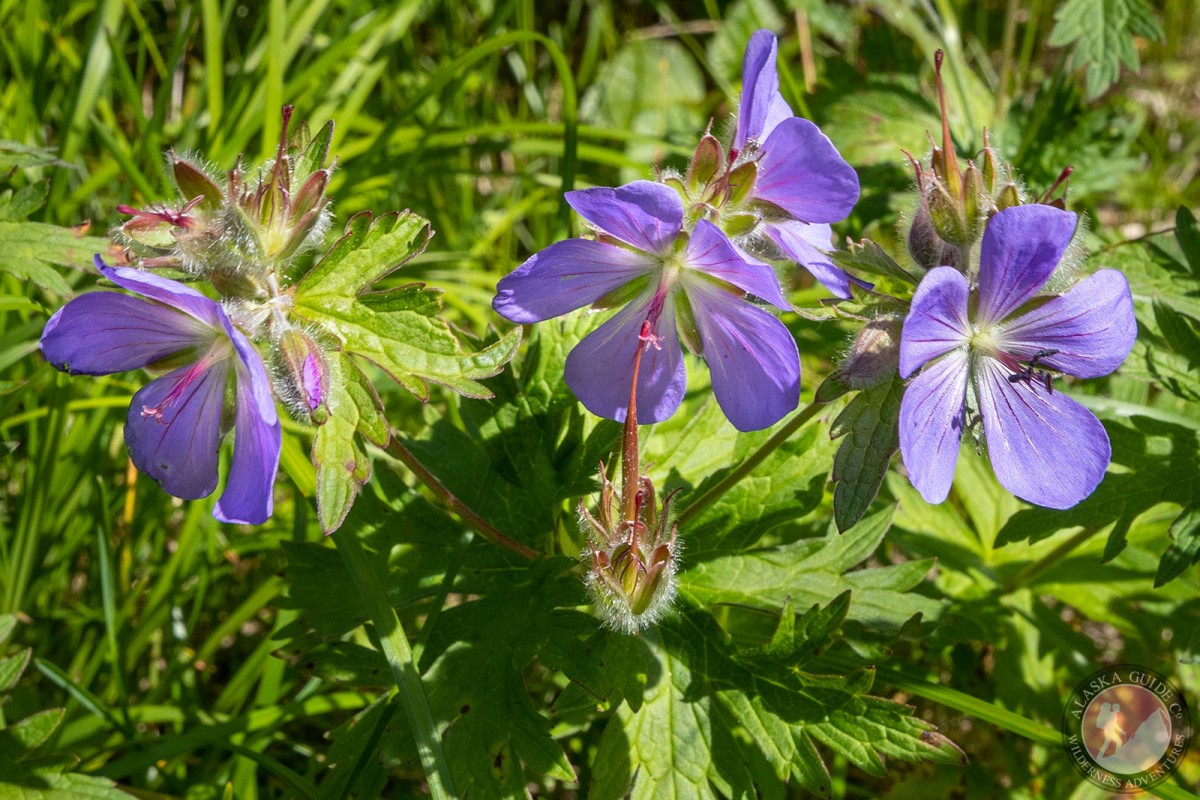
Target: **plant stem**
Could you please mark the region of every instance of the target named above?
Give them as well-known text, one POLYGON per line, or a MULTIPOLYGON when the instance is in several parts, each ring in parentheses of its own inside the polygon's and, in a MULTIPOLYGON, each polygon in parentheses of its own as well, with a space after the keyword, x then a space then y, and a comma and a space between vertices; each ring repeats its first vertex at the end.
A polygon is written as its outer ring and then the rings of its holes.
POLYGON ((809 421, 824 407, 825 403, 814 400, 807 406, 800 410, 790 419, 757 450, 733 468, 725 477, 703 494, 687 505, 677 518, 677 524, 682 525, 717 500, 749 474, 765 459, 809 421))
POLYGON ((1026 566, 1010 578, 1003 586, 1001 590, 1002 594, 1008 594, 1029 584, 1046 571, 1060 562, 1062 558, 1092 537, 1100 528, 1090 526, 1082 529, 1064 541, 1043 557, 1026 566))
POLYGON ((441 499, 445 504, 467 524, 486 539, 527 559, 534 561, 542 557, 540 552, 516 541, 501 532, 475 512, 459 499, 401 443, 397 437, 393 434, 385 450, 406 465, 422 483, 441 499))
POLYGON ((448 799, 457 796, 452 783, 449 766, 444 754, 420 676, 415 665, 407 638, 395 610, 387 599, 381 584, 357 537, 351 531, 345 530, 332 537, 352 575, 368 608, 384 654, 391 668, 395 684, 403 701, 432 797, 448 799))

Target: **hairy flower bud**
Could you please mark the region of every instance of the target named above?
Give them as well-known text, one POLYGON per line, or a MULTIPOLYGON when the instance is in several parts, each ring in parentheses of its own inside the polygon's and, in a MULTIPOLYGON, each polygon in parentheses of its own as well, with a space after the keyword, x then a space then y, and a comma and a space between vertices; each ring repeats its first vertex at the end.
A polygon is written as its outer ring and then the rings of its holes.
POLYGON ((870 321, 862 328, 839 367, 839 373, 852 389, 868 389, 890 379, 898 374, 899 347, 904 319, 901 315, 889 314, 870 321))
POLYGON ((713 179, 724 164, 725 158, 724 151, 720 143, 714 136, 706 133, 701 139, 689 164, 687 172, 687 183, 689 190, 694 193, 713 179))
POLYGON ((279 394, 285 401, 297 419, 317 425, 323 424, 328 417, 329 369, 325 358, 320 348, 314 340, 300 330, 291 329, 284 332, 280 339, 276 353, 276 371, 280 388, 279 394))
POLYGON ((676 592, 677 547, 676 528, 670 516, 670 494, 663 499, 661 510, 657 507, 653 485, 647 477, 640 477, 631 504, 624 503, 621 494, 607 478, 602 464, 600 471, 602 486, 596 515, 591 514, 581 501, 579 512, 582 527, 589 540, 590 570, 587 579, 587 586, 599 615, 609 628, 634 635, 659 620, 671 608, 676 592))

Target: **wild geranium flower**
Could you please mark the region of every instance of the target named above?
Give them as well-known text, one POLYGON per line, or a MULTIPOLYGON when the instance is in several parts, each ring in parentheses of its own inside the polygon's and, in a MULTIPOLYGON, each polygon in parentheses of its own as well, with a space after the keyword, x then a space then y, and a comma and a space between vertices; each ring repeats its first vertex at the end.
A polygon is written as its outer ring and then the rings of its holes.
POLYGON ((235 433, 233 456, 227 484, 215 507, 213 516, 225 522, 259 524, 272 515, 272 490, 280 456, 281 430, 266 370, 256 350, 215 301, 182 284, 142 270, 107 266, 96 256, 96 266, 107 279, 145 299, 114 292, 93 292, 73 299, 49 319, 41 339, 41 350, 52 365, 71 374, 101 375, 143 368, 171 370, 135 393, 125 427, 126 442, 134 464, 171 494, 188 500, 211 495, 218 483, 218 455, 230 409, 235 433))
POLYGON ((1065 253, 1076 227, 1077 215, 1048 206, 1026 205, 999 211, 987 225, 981 245, 978 286, 973 289, 959 270, 940 266, 927 273, 918 288, 902 330, 899 369, 903 378, 922 370, 905 390, 900 413, 900 450, 911 481, 927 501, 938 504, 948 497, 964 427, 981 418, 988 455, 1000 485, 1029 502, 1058 509, 1071 507, 1090 494, 1102 479, 1111 457, 1110 441, 1098 418, 1052 386, 1055 372, 1086 378, 1109 374, 1123 362, 1134 344, 1136 328, 1129 285, 1121 272, 1103 269, 1079 282, 1067 293, 1044 301, 1037 297, 1065 253))
POLYGON ((543 321, 591 304, 608 307, 626 302, 626 307, 585 338, 568 356, 565 373, 567 384, 589 410, 602 417, 624 420, 633 376, 633 354, 647 319, 652 325, 636 388, 642 422, 663 421, 679 407, 686 386, 680 336, 694 352, 704 354, 710 369, 714 394, 724 413, 740 431, 768 427, 797 406, 799 395, 799 358, 796 343, 784 325, 768 311, 745 299, 750 293, 784 310, 788 307, 771 266, 746 260, 714 224, 700 219, 689 235, 682 230, 684 211, 680 196, 666 185, 641 180, 617 188, 596 188, 566 193, 566 201, 597 230, 597 240, 577 238, 556 243, 537 254, 499 282, 493 306, 505 318, 523 324, 543 321))
POLYGON ((743 164, 754 164, 753 184, 741 205, 760 218, 760 233, 773 242, 785 255, 799 263, 836 296, 849 298, 850 275, 835 266, 825 252, 832 247, 832 232, 829 224, 846 218, 859 198, 859 182, 855 171, 814 123, 795 116, 780 92, 776 68, 777 38, 767 30, 759 30, 750 38, 743 60, 743 90, 731 152, 734 173, 743 164))

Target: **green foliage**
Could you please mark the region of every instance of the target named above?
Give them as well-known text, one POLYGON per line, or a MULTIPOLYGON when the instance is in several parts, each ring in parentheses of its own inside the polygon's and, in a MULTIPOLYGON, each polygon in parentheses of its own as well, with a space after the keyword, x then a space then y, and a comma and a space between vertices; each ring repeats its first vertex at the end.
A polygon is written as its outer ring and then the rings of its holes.
MULTIPOLYGON (((93 253, 105 253, 108 248, 107 240, 86 235, 88 227, 86 223, 74 228, 63 228, 53 225, 28 221, 28 217, 45 204, 46 186, 42 183, 35 183, 20 189, 9 189, 0 194, 0 237, 5 243, 4 253, 0 257, 0 270, 8 273, 20 280, 29 280, 44 289, 63 297, 73 294, 71 286, 56 267, 67 267, 81 270, 90 269, 93 253)), ((29 161, 23 161, 20 165, 28 165, 29 161)))
MULTIPOLYGON (((1196 513, 1200 233, 1186 205, 1196 206, 1195 6, 1182 0, 1075 0, 1053 5, 775 0, 704 4, 321 2, 33 3, 5 6, 0 172, 12 171, 0 204, 0 649, 0 797, 400 798, 428 792, 431 742, 443 753, 454 794, 472 796, 1083 797, 1088 791, 1057 744, 1062 698, 1097 662, 1140 662, 1175 676, 1191 697, 1200 689, 1200 529, 1196 513), (1002 490, 969 443, 962 450, 950 500, 926 505, 892 457, 899 379, 857 393, 833 380, 816 397, 829 405, 743 472, 779 430, 739 434, 721 416, 700 361, 687 355, 688 393, 673 419, 643 429, 643 464, 659 492, 678 489, 681 600, 674 616, 637 638, 600 628, 582 588, 577 505, 594 502, 600 461, 615 479, 619 425, 587 415, 561 380, 566 354, 602 317, 583 313, 505 334, 489 307, 497 278, 568 231, 561 189, 651 176, 653 165, 680 166, 701 131, 729 126, 745 38, 760 25, 780 34, 781 86, 793 109, 816 122, 857 169, 864 193, 851 219, 835 227, 836 261, 903 299, 914 285, 899 221, 911 205, 901 146, 920 158, 937 126, 932 52, 943 48, 951 130, 962 159, 978 158, 983 126, 1032 194, 1074 165, 1067 207, 1091 213, 1088 268, 1118 268, 1131 280, 1140 330, 1135 353, 1112 379, 1071 383, 1066 391, 1100 415, 1113 442, 1113 467, 1095 495, 1067 513, 1031 508, 1002 490), (285 424, 285 448, 272 521, 252 529, 215 524, 210 500, 176 502, 129 466, 121 429, 140 376, 68 380, 36 354, 41 326, 66 297, 92 288, 91 254, 110 252, 99 232, 121 223, 118 203, 148 208, 174 191, 164 149, 255 172, 277 147, 282 102, 303 118, 337 121, 318 132, 296 175, 312 174, 327 151, 340 158, 329 182, 337 214, 406 207, 418 212, 354 216, 343 233, 296 261, 294 303, 308 334, 330 349, 328 418, 285 424), (429 478, 491 527, 544 557, 533 562, 486 539, 429 478), (415 719, 397 642, 408 644, 429 719, 415 719), (375 591, 339 549, 349 535, 361 542, 375 591), (403 447, 429 475, 417 476, 395 458, 403 447)), ((844 359, 850 307, 813 309, 826 294, 785 269, 789 301, 812 318, 784 315, 804 357, 804 397, 844 359)), ((1194 760, 1183 764, 1182 785, 1200 780, 1194 760)))
POLYGON ((1158 42, 1166 36, 1150 4, 1144 0, 1068 0, 1055 11, 1056 24, 1048 40, 1049 45, 1059 47, 1075 44, 1071 60, 1072 68, 1087 67, 1086 85, 1089 98, 1096 98, 1118 80, 1122 64, 1136 72, 1141 64, 1133 37, 1142 37, 1158 42))

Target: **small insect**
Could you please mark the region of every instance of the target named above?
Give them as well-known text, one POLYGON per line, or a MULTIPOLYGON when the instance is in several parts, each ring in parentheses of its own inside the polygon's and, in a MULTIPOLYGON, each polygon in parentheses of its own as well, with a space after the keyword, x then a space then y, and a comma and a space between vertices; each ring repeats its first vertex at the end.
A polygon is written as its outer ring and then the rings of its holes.
POLYGON ((1008 382, 1013 383, 1024 382, 1031 385, 1033 380, 1038 380, 1045 388, 1048 393, 1053 393, 1053 377, 1049 371, 1044 369, 1038 369, 1041 360, 1057 355, 1060 351, 1056 349, 1044 349, 1033 354, 1024 367, 1008 376, 1008 382))

